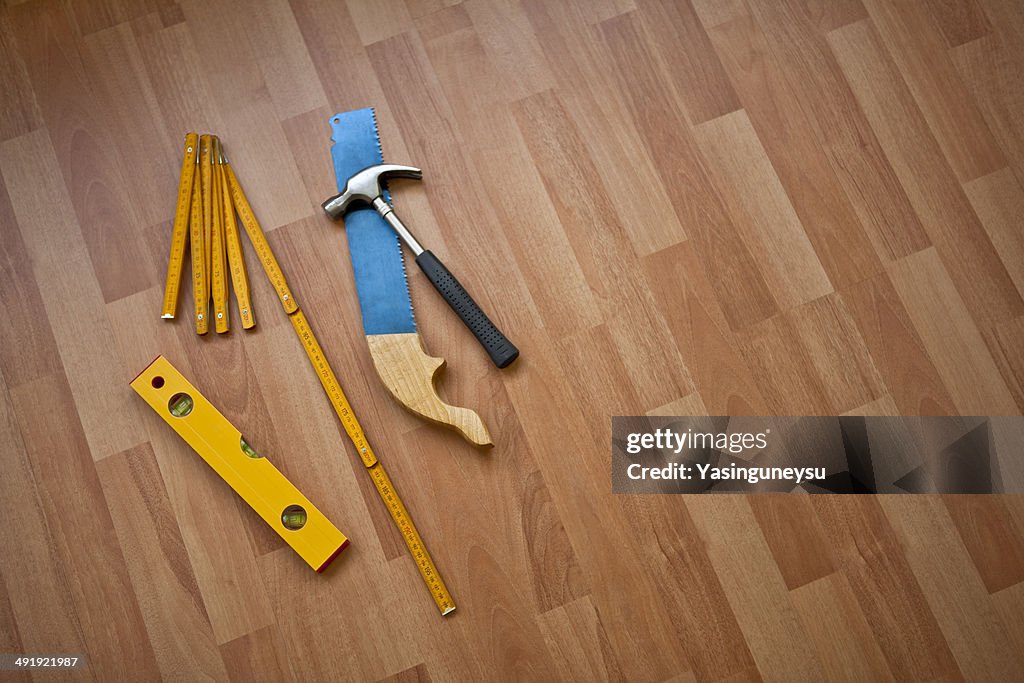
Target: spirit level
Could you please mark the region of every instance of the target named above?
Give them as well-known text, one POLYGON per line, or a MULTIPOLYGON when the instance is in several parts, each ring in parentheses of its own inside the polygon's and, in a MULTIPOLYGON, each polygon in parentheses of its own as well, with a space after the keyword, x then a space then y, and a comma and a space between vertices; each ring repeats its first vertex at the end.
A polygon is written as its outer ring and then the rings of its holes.
POLYGON ((174 318, 176 313, 186 245, 188 244, 189 219, 193 185, 198 157, 197 151, 198 135, 191 132, 185 135, 184 151, 172 236, 171 246, 162 312, 162 318, 174 318))
POLYGON ((348 539, 271 463, 248 444, 238 430, 163 356, 159 356, 130 383, 133 388, 315 571, 320 572, 349 544, 348 539))

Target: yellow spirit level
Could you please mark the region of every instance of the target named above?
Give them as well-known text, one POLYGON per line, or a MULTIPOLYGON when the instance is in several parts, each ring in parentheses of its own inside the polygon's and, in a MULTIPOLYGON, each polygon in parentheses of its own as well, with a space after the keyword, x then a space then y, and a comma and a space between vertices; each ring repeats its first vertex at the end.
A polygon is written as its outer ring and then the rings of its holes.
POLYGON ((246 443, 240 432, 163 357, 159 356, 130 383, 133 388, 315 571, 320 572, 349 544, 348 539, 272 464, 246 443))

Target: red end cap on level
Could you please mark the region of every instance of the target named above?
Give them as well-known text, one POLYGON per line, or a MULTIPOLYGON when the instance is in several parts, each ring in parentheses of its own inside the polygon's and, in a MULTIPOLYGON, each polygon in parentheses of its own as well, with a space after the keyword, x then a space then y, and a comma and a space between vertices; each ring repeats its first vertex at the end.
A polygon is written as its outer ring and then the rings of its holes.
POLYGON ((341 552, 345 550, 350 545, 350 540, 346 539, 344 543, 316 569, 316 573, 322 573, 341 552))

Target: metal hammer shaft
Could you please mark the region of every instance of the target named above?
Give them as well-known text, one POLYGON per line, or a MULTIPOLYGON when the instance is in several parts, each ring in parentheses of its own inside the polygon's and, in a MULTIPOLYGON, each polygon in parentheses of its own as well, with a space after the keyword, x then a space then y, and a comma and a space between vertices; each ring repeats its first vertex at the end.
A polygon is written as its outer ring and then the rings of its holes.
POLYGON ((381 216, 398 234, 416 256, 416 262, 435 288, 475 336, 497 367, 504 368, 511 364, 519 355, 519 351, 494 324, 456 278, 432 252, 422 247, 389 205, 381 196, 373 200, 372 204, 381 216))

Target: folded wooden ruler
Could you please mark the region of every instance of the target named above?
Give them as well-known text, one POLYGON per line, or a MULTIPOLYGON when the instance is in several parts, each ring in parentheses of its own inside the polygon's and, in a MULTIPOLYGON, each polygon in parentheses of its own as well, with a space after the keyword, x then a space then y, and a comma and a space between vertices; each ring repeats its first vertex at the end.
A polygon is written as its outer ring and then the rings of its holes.
POLYGON ((230 271, 244 327, 248 329, 255 324, 242 251, 235 215, 240 220, 265 271, 337 415, 405 542, 442 616, 454 612, 455 604, 409 514, 389 477, 373 451, 305 316, 294 299, 289 286, 235 174, 216 137, 191 133, 185 136, 184 153, 162 314, 163 318, 175 318, 186 246, 190 241, 197 334, 208 332, 209 303, 212 297, 216 332, 228 332, 228 290, 226 273, 230 271))
POLYGON ((232 197, 238 183, 216 136, 187 133, 172 236, 171 250, 162 311, 162 318, 175 318, 183 270, 186 247, 191 242, 192 275, 196 332, 203 335, 209 331, 209 306, 212 298, 215 330, 219 333, 227 333, 231 327, 228 309, 229 277, 235 293, 243 328, 250 329, 256 324, 250 297, 248 279, 235 214, 237 207, 232 197))

